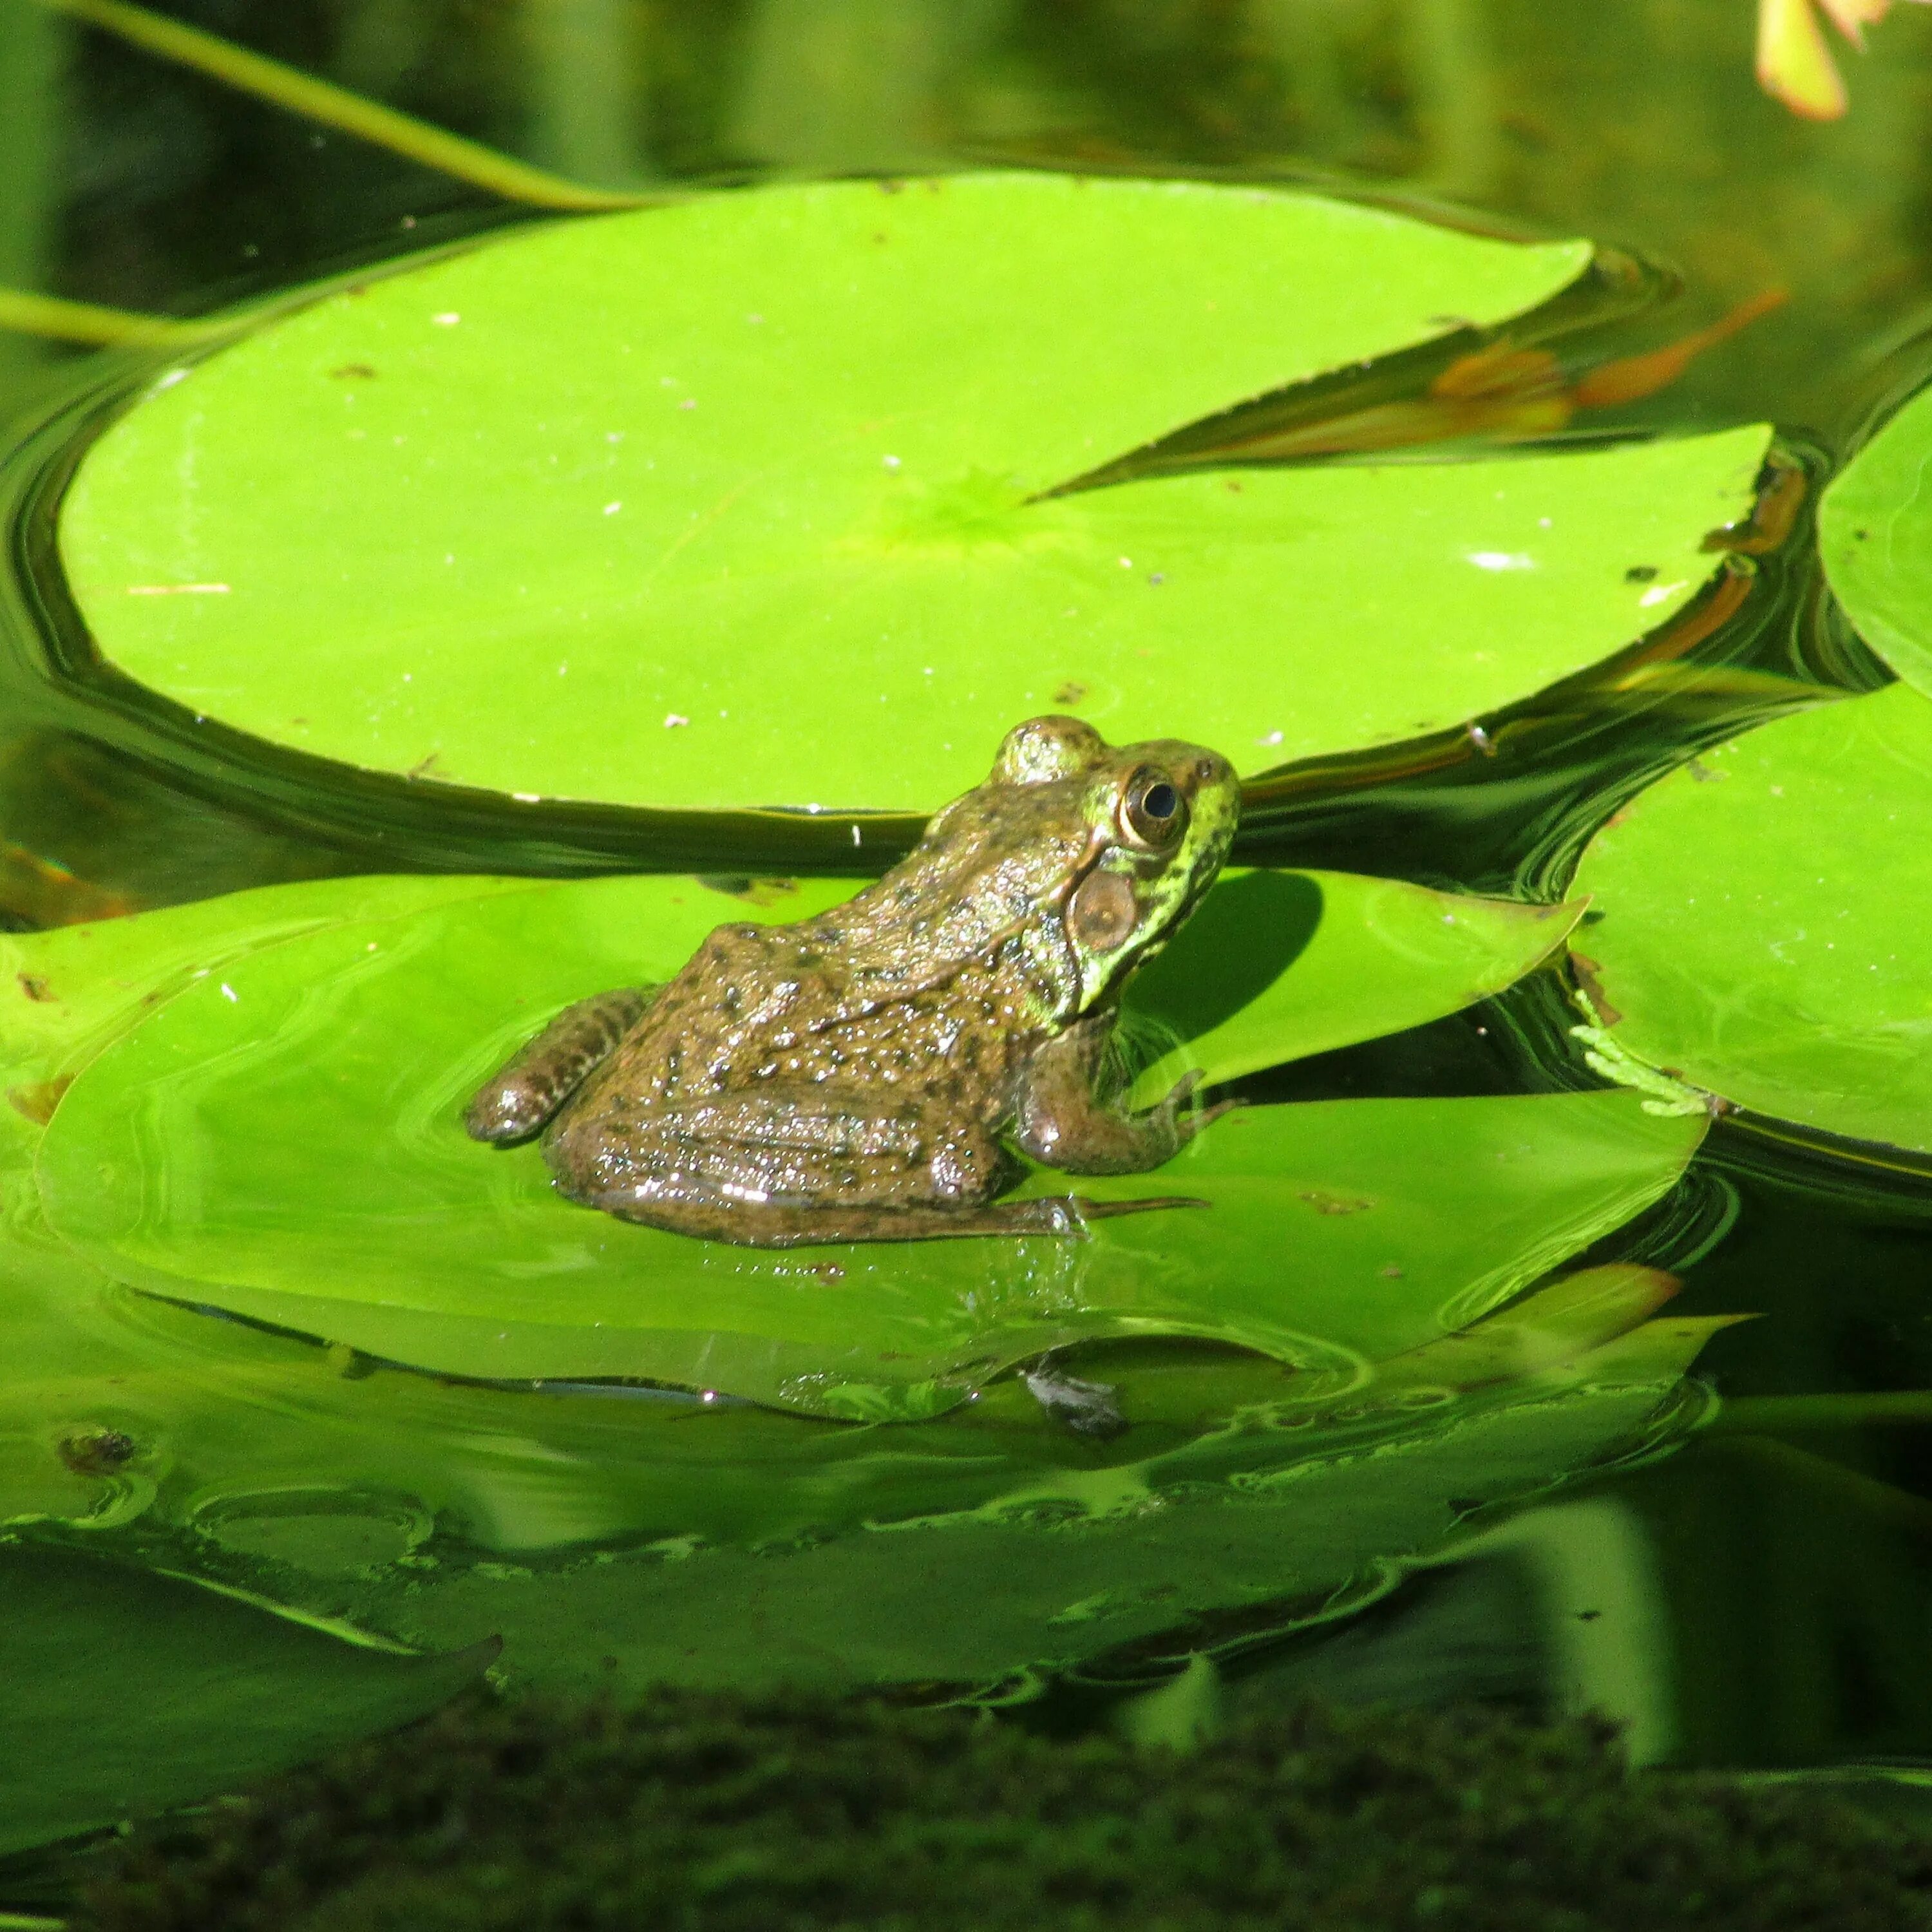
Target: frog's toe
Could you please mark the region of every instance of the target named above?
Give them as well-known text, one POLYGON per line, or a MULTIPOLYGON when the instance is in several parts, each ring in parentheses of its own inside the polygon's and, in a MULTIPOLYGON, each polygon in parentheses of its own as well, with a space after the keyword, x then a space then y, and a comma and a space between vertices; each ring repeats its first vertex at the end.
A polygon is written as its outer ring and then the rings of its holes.
POLYGON ((1205 1077, 1203 1070, 1197 1068, 1188 1070, 1172 1087, 1162 1104, 1168 1108, 1177 1112, 1185 1107, 1205 1077))
POLYGON ((464 1131, 473 1140, 500 1146, 514 1145, 536 1136, 547 1124, 555 1110, 518 1080, 499 1078, 478 1091, 467 1104, 464 1117, 464 1131))
POLYGON ((564 1008, 539 1034, 512 1058, 470 1101, 463 1118, 465 1130, 472 1139, 500 1145, 513 1145, 534 1137, 560 1110, 596 1068, 605 1061, 656 998, 656 988, 623 988, 591 996, 564 1008))
POLYGON ((1077 1378, 1062 1372, 1048 1356, 1021 1371, 1021 1379, 1052 1419, 1080 1436, 1096 1441, 1109 1441, 1122 1433, 1130 1426, 1118 1403, 1114 1386, 1077 1378))
POLYGON ((1225 1098, 1178 1118, 1176 1124, 1178 1141, 1183 1145, 1214 1122, 1229 1112, 1248 1104, 1240 1096, 1225 1098))

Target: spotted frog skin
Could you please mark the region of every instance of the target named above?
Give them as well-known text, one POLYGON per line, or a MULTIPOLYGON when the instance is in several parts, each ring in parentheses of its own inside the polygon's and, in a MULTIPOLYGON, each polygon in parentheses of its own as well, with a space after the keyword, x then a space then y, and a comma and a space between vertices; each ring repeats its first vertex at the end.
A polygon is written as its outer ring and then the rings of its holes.
POLYGON ((1075 1196, 1002 1200, 1022 1172, 1010 1148, 1074 1175, 1138 1172, 1167 1161, 1217 1109, 1190 1111, 1191 1078, 1148 1111, 1128 1112, 1112 1041, 1123 984, 1180 926, 1213 882, 1228 852, 1238 815, 1238 781, 1213 751, 1170 740, 1112 748, 1082 721, 1049 716, 1010 732, 988 778, 939 813, 915 850, 876 884, 832 911, 792 925, 722 925, 668 984, 603 993, 568 1008, 473 1097, 465 1122, 473 1138, 508 1144, 538 1134, 560 1192, 621 1218, 710 1239, 763 1246, 971 1235, 1080 1234, 1096 1214, 1197 1204, 1170 1198, 1102 1204, 1075 1196))

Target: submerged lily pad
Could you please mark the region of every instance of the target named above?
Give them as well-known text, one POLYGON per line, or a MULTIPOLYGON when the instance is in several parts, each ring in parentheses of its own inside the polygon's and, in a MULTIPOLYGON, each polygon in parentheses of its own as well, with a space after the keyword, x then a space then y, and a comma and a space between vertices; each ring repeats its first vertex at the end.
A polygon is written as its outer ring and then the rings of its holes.
MULTIPOLYGON (((1010 1381, 940 1420, 851 1432, 761 1408, 464 1387, 369 1365, 346 1378, 326 1351, 124 1294, 130 1360, 64 1377, 49 1356, 0 1390, 0 1504, 16 1441, 50 1464, 32 1492, 105 1542, 114 1532, 88 1489, 139 1483, 141 1546, 286 1603, 419 1643, 504 1636, 503 1668, 542 1686, 969 1681, 1073 1662, 1206 1612, 1348 1591, 1366 1601, 1399 1574, 1397 1561, 1436 1549, 1460 1511, 1540 1487, 1606 1454, 1673 1440, 1696 1412, 1677 1379, 1721 1319, 1657 1318, 1670 1279, 1615 1267, 1560 1280, 1453 1336, 1384 1361, 1342 1395, 1254 1357, 1137 1345, 1092 1361, 1117 1386, 1131 1430, 1103 1447, 1054 1427, 1010 1381), (71 1466, 81 1422, 122 1435, 127 1458, 118 1473, 71 1466)), ((0 1348, 20 1335, 12 1300, 0 1302, 0 1348)))
POLYGON ((1917 910, 1932 898, 1932 701, 1903 683, 1768 724, 1720 747, 1653 786, 1594 838, 1576 879, 1598 915, 1576 940, 1600 988, 1612 1046, 1739 1106, 1847 1136, 1932 1154, 1932 1013, 1926 998, 1927 958, 1913 938, 1917 910))
MULTIPOLYGON (((448 1385, 126 1292, 38 1232, 22 1161, 40 1135, 18 1114, 0 1120, 0 1516, 68 1521, 111 1546, 118 1526, 218 1580, 409 1642, 450 1646, 502 1634, 505 1669, 529 1684, 979 1682, 1101 1654, 1201 1615, 1387 1588, 1404 1558, 1434 1550, 1472 1502, 1520 1496, 1605 1456, 1672 1440, 1695 1412, 1678 1378, 1715 1324, 1650 1318, 1670 1283, 1637 1269, 1603 1269, 1552 1286, 1430 1346, 1449 1322, 1438 1270, 1375 1275, 1374 1361, 1316 1350, 1306 1373, 1212 1349, 1105 1360, 1133 1426, 1103 1448, 1057 1430, 1010 1381, 939 1421, 850 1432, 764 1408, 448 1385)), ((16 1844, 112 1818, 128 1804, 181 1799, 426 1708, 484 1659, 385 1658, 170 1579, 112 1571, 106 1615, 132 1616, 140 1671, 98 1668, 91 1567, 54 1576, 68 1661, 114 1693, 113 1711, 40 1700, 16 1762, 38 1807, 18 1814, 16 1844)), ((355 966, 414 961, 424 1015, 456 1033, 471 988, 427 938, 445 917, 460 939, 492 922, 480 892, 506 881, 360 881, 358 926, 327 928, 351 903, 341 886, 287 887, 100 928, 98 952, 62 934, 18 940, 14 970, 44 974, 58 1000, 31 1000, 38 1067, 70 1064, 58 1007, 93 1058, 56 1113, 52 1135, 89 1160, 88 1093, 141 1039, 195 1012, 260 1016, 268 963, 286 952, 290 992, 333 938, 355 966)), ((1351 1025, 1418 1000, 1462 998, 1565 930, 1568 911, 1503 907, 1333 875, 1248 875, 1229 880, 1250 941, 1270 936, 1286 970, 1242 1005, 1203 968, 1150 986, 1147 1010, 1213 1056, 1252 1042, 1230 1022, 1276 1000, 1285 1038, 1321 1039, 1351 1025)), ((1696 1136, 1682 1122, 1646 1123, 1618 1095, 1584 1106, 1504 1102, 1526 1131, 1511 1140, 1493 1102, 1435 1124, 1445 1147, 1480 1117, 1492 1165, 1579 1158, 1579 1171, 1540 1202, 1573 1246, 1583 1217, 1604 1229, 1668 1184, 1696 1136)), ((730 902, 686 880, 530 888, 495 900, 506 935, 527 946, 517 987, 605 916, 598 971, 675 964, 730 902)), ((1509 1292, 1540 1221, 1481 1172, 1456 1199, 1453 1166, 1436 1228, 1403 1237, 1436 1246, 1473 1224, 1496 1244, 1472 1307, 1509 1292)), ((1270 1258, 1274 1320, 1322 1328, 1337 1297, 1288 1247, 1270 1258)), ((1340 1190, 1293 1202, 1287 1233, 1372 1228, 1382 1205, 1340 1190)), ((851 884, 809 881, 772 912, 801 912, 851 884)), ((305 1107, 317 1174, 340 1144, 305 1107)), ((1206 910, 1190 938, 1218 960, 1228 949, 1206 910)), ((192 1137, 176 1187, 210 1173, 192 1137)), ((313 1304, 299 1292, 278 1298, 287 1326, 313 1304)), ((308 1098, 331 1112, 327 1081, 311 1073, 308 1098)), ((646 1235, 584 1216, 602 1235, 646 1235)), ((1316 1264, 1339 1252, 1316 1232, 1316 1264)))
MULTIPOLYGON (((1561 1345, 1545 1330, 1541 1364, 1508 1381, 1472 1388, 1431 1348, 1388 1366, 1340 1412, 1285 1402, 1250 1406, 1176 1449, 1096 1468, 1064 1467, 908 1520, 885 1512, 842 1535, 815 1522, 791 1540, 752 1545, 689 1538, 568 1567, 451 1575, 430 1588, 391 1592, 378 1619, 419 1641, 458 1643, 485 1630, 503 1634, 506 1669, 521 1682, 562 1691, 671 1682, 748 1688, 790 1683, 991 1682, 1076 1665, 1127 1644, 1183 1655, 1202 1647, 1202 1617, 1256 1612, 1270 1606, 1279 1628, 1327 1619, 1374 1600, 1400 1580, 1405 1560, 1436 1552, 1474 1505, 1517 1498, 1625 1452, 1654 1453, 1684 1433, 1701 1406, 1679 1378, 1721 1321, 1650 1320, 1619 1336, 1615 1318, 1561 1345)), ((1522 1310, 1529 1334, 1565 1320, 1535 1297, 1522 1310)), ((867 1492, 824 1484, 826 1510, 853 1512, 867 1492)), ((1472 1346, 1512 1352, 1509 1310, 1472 1346)), ((970 1436, 970 1424, 947 1420, 907 1434, 970 1436)), ((934 1456, 926 1476, 936 1487, 952 1474, 934 1456)))
MULTIPOLYGON (((338 926, 249 955, 187 988, 86 1069, 60 1105, 40 1154, 40 1188, 55 1230, 118 1278, 421 1366, 483 1377, 620 1376, 718 1388, 823 1413, 860 1418, 937 1413, 1012 1361, 1075 1340, 1164 1331, 1222 1339, 1340 1375, 1475 1318, 1662 1192, 1694 1148, 1702 1124, 1650 1120, 1620 1094, 1251 1109, 1230 1116, 1158 1172, 1078 1184, 1103 1198, 1186 1193, 1214 1203, 1099 1222, 1091 1240, 980 1240, 760 1252, 625 1225, 562 1202, 534 1147, 493 1152, 464 1138, 464 1100, 509 1048, 574 997, 674 970, 717 916, 717 896, 683 880, 630 878, 458 901, 394 920, 338 926)), ((1294 992, 1300 959, 1324 983, 1394 984, 1403 954, 1456 1005, 1474 990, 1442 922, 1472 916, 1521 970, 1562 929, 1562 922, 1337 875, 1297 875, 1347 911, 1379 907, 1376 920, 1258 920, 1250 944, 1280 962, 1232 1004, 1226 975, 1172 976, 1145 1014, 1195 1046, 1211 1072, 1222 1042, 1238 1066, 1252 1066, 1270 1037, 1277 1058, 1376 1025, 1372 1007, 1302 1018, 1294 992)), ((1270 889, 1252 875, 1227 886, 1267 911, 1270 889)), ((1066 1178, 1040 1172, 1025 1186, 1064 1193, 1066 1178)))
POLYGON ((1851 461, 1826 491, 1819 512, 1819 543, 1829 583, 1863 638, 1902 677, 1926 692, 1932 692, 1932 505, 1924 488, 1924 471, 1932 454, 1932 388, 1915 396, 1851 461))
POLYGON ((482 1672, 498 1647, 489 1642, 452 1657, 402 1655, 172 1577, 52 1549, 0 1546, 0 1668, 8 1691, 0 1706, 0 1854, 113 1824, 131 1814, 206 1797, 434 1709, 482 1672))
POLYGON ((1205 472, 1065 493, 1064 486, 1156 438, 1266 392, 1536 304, 1582 269, 1586 245, 1502 244, 1302 194, 1043 175, 772 187, 516 236, 332 296, 166 379, 107 431, 82 464, 62 513, 62 556, 76 602, 106 656, 140 682, 243 731, 353 765, 522 794, 681 807, 770 803, 926 809, 976 779, 1004 730, 1031 712, 1077 710, 1117 740, 1175 734, 1216 746, 1246 771, 1453 725, 1594 662, 1680 608, 1713 570, 1703 535, 1747 512, 1766 430, 1482 464, 1205 472))
MULTIPOLYGON (((1669 1279, 1613 1267, 1558 1281, 1448 1336, 1337 1375, 1332 1364, 1297 1373, 1256 1356, 1136 1340, 1082 1363, 1116 1384, 1130 1430, 1102 1448, 1049 1424, 1023 1387, 1006 1379, 941 1419, 850 1432, 765 1408, 453 1385, 127 1292, 38 1231, 16 1152, 37 1136, 17 1118, 7 1138, 0 1322, 0 1520, 67 1521, 110 1544, 121 1527, 214 1578, 418 1644, 504 1636, 503 1666, 521 1682, 550 1687, 976 1681, 1075 1662, 1208 1612, 1341 1592, 1368 1601, 1473 1504, 1523 1494, 1632 1444, 1654 1453, 1695 1414, 1677 1379, 1718 1322, 1655 1318, 1669 1279)), ((1379 1330, 1398 1338, 1439 1333, 1441 1278, 1425 1270, 1376 1279, 1379 1330)), ((1283 1267, 1276 1314, 1319 1323, 1334 1306, 1325 1284, 1283 1267)))

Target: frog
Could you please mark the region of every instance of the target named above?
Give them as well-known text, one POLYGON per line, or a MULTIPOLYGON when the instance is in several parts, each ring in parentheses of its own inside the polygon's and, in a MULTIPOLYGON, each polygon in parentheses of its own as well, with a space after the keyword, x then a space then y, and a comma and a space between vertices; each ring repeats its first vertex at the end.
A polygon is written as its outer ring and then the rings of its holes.
POLYGON ((1132 1110, 1120 1038, 1121 993, 1134 973, 1165 947, 1211 887, 1230 850, 1240 814, 1239 780, 1220 753, 1173 739, 1112 746, 1085 721, 1058 714, 1030 718, 1006 734, 988 777, 938 812, 907 856, 842 905, 795 922, 720 924, 670 980, 595 994, 566 1008, 472 1096, 463 1120, 473 1140, 511 1148, 538 1137, 557 1191, 572 1202, 663 1231, 758 1248, 978 1236, 1086 1238, 1090 1222, 1109 1215, 1208 1204, 1184 1195, 1103 1202, 1073 1193, 1008 1197, 1031 1161, 1074 1177, 1138 1173, 1166 1163, 1225 1108, 1198 1104, 1192 1073, 1150 1108, 1132 1110))

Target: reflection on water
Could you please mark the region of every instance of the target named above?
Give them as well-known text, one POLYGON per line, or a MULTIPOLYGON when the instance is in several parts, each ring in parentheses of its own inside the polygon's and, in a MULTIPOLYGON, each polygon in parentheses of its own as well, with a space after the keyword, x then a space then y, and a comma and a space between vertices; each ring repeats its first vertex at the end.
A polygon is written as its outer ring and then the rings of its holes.
MULTIPOLYGON (((1478 1330, 1475 1358, 1421 1338, 1345 1353, 1373 1372, 1346 1397, 1258 1356, 1168 1340, 1088 1349, 1072 1369, 1114 1383, 1133 1426, 1105 1444, 1065 1432, 1009 1376, 939 1420, 850 1427, 704 1393, 580 1384, 589 1367, 394 1366, 369 1340, 248 1306, 253 1323, 137 1295, 82 1266, 37 1223, 28 1165, 47 1069, 5 1118, 0 1516, 28 1546, 112 1554, 388 1642, 454 1650, 497 1636, 512 1679, 563 1688, 807 1681, 1031 1704, 1040 1722, 1076 1724, 1210 1657, 1229 1706, 1273 1709, 1300 1694, 1608 1710, 1642 1760, 1784 1766, 1932 1754, 1932 1306, 1925 1298, 1928 1180, 1716 1127, 1690 1189, 1583 1258, 1681 1268, 1682 1293, 1522 1302, 1478 1330)), ((1610 12, 1455 0, 946 4, 935 0, 641 8, 494 9, 452 31, 430 0, 256 9, 251 45, 560 172, 620 188, 1002 160, 1271 180, 1310 174, 1649 251, 1684 272, 1685 301, 1612 316, 1602 353, 1639 354, 1780 286, 1792 299, 1658 393, 1592 418, 1614 432, 1773 418, 1790 432, 1797 478, 1711 596, 1647 649, 1462 734, 1268 778, 1256 788, 1244 854, 1490 890, 1560 888, 1587 833, 1665 762, 1786 708, 1881 677, 1820 597, 1808 555, 1814 488, 1867 410, 1918 371, 1912 345, 1932 283, 1919 131, 1932 92, 1932 17, 1904 10, 1836 127, 1798 126, 1751 86, 1747 8, 1726 0, 1634 0, 1610 12)), ((0 2, 0 283, 138 311, 193 313, 518 216, 478 189, 253 100, 20 0, 0 2)), ((298 776, 235 796, 110 706, 89 710, 32 671, 40 646, 17 572, 8 590, 0 782, 0 912, 13 927, 58 926, 254 884, 382 870, 580 872, 696 862, 646 825, 584 815, 513 848, 488 809, 435 836, 380 799, 352 826, 305 810, 298 776)), ((1447 1021, 1249 1082, 1256 1100, 1537 1094, 1585 1083, 1544 982, 1447 1021)), ((0 334, 0 401, 29 425, 100 382, 74 350, 0 334)), ((818 832, 737 824, 704 862, 763 877, 805 869, 818 832)), ((564 1238, 473 1261, 542 1300, 579 1255, 564 1238)), ((6 471, 23 547, 47 448, 6 471)), ((224 31, 232 10, 183 3, 176 14, 224 31)), ((77 1620, 74 1646, 124 1641, 77 1620)))

